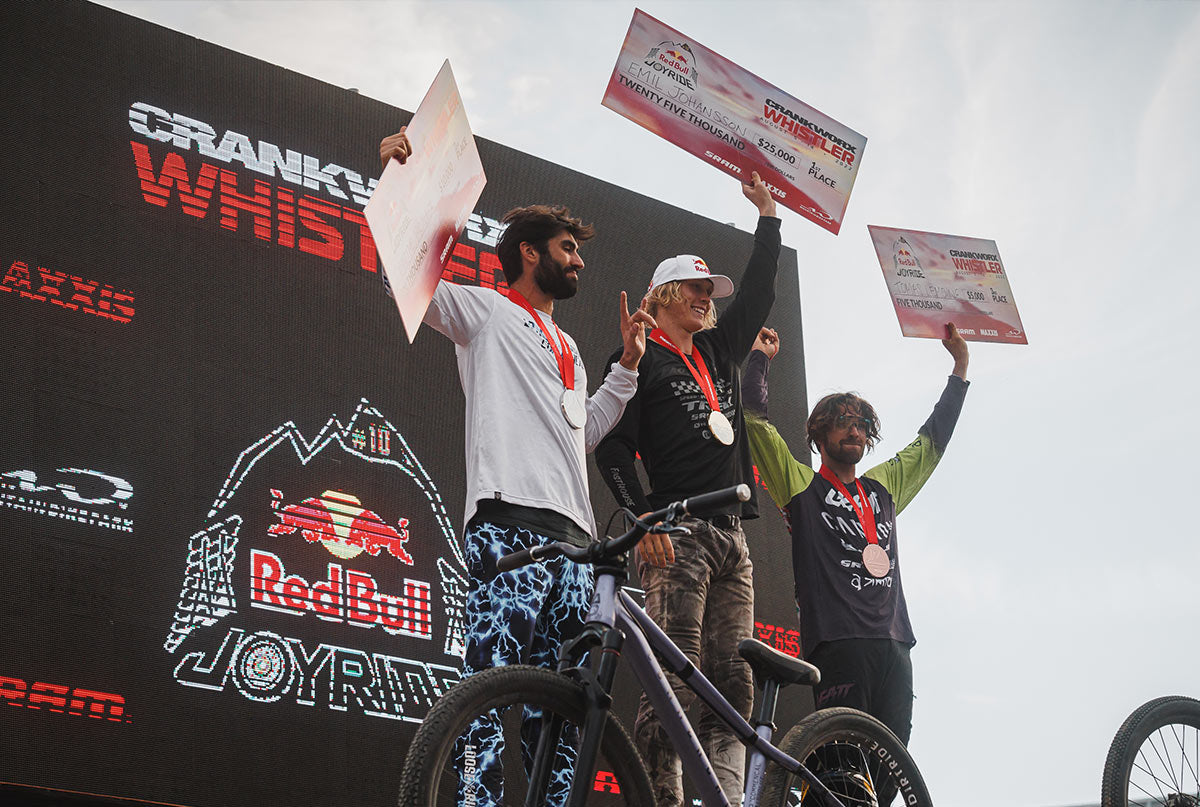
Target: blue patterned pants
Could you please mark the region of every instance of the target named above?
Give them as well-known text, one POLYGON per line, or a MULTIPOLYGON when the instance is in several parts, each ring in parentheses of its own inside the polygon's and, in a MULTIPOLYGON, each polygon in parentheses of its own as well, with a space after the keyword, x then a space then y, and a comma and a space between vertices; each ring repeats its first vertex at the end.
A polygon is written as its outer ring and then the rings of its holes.
MULTIPOLYGON (((466 605, 467 633, 463 677, 494 666, 522 663, 555 669, 560 645, 580 632, 587 614, 593 587, 592 568, 559 558, 502 573, 495 570, 498 559, 507 553, 559 540, 523 529, 473 519, 467 526, 465 538, 466 557, 471 586, 466 605)), ((501 756, 505 747, 500 715, 494 712, 473 722, 458 742, 460 807, 490 807, 503 804, 503 772, 501 756)), ((575 753, 573 738, 564 736, 558 749, 546 804, 562 805, 568 792, 575 753)), ((525 708, 521 730, 523 760, 528 771, 536 745, 541 713, 525 708)))

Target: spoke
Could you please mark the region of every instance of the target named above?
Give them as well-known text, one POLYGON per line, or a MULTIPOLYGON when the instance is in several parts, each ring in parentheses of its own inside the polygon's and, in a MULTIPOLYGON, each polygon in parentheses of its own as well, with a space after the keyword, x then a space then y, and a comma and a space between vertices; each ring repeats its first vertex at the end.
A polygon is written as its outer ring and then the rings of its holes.
POLYGON ((1185 724, 1161 726, 1145 738, 1131 765, 1128 796, 1134 796, 1135 792, 1144 793, 1146 798, 1127 798, 1129 805, 1175 804, 1185 800, 1193 804, 1200 803, 1200 730, 1185 724))
MULTIPOLYGON (((1162 789, 1162 780, 1151 770, 1149 757, 1145 752, 1145 744, 1139 750, 1138 755, 1143 761, 1143 765, 1138 766, 1151 779, 1151 783, 1158 786, 1158 798, 1161 803, 1165 804, 1166 796, 1162 789)), ((1138 789, 1143 791, 1153 799, 1155 794, 1137 784, 1138 789)), ((1151 741, 1151 747, 1153 750, 1153 745, 1151 741)), ((1157 755, 1157 750, 1154 749, 1157 755)))
MULTIPOLYGON (((1200 783, 1200 779, 1197 778, 1197 773, 1193 763, 1198 758, 1194 757, 1189 758, 1187 754, 1186 742, 1189 726, 1180 725, 1178 728, 1177 740, 1179 744, 1181 755, 1180 778, 1181 792, 1186 773, 1190 773, 1190 781, 1194 784, 1200 783), (1187 770, 1184 770, 1185 765, 1187 770)), ((1200 790, 1199 786, 1196 790, 1200 790)))
MULTIPOLYGON (((1132 781, 1130 783, 1130 787, 1136 788, 1146 795, 1148 798, 1153 800, 1159 804, 1165 804, 1165 801, 1161 798, 1156 797, 1154 794, 1144 788, 1139 784, 1132 781)), ((1160 793, 1161 795, 1161 788, 1160 793)))
POLYGON ((1160 765, 1166 776, 1171 778, 1164 780, 1167 785, 1173 787, 1177 787, 1177 783, 1173 780, 1174 772, 1170 760, 1166 740, 1163 734, 1163 729, 1159 728, 1151 737, 1147 738, 1158 757, 1160 765), (1158 742, 1156 744, 1153 738, 1157 738, 1158 742))

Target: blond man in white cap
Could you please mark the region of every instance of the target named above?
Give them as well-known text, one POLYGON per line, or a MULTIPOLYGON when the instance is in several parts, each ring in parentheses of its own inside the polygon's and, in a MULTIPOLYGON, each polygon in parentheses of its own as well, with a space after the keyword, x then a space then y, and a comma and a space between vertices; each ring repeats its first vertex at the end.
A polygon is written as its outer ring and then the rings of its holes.
MULTIPOLYGON (((754 246, 736 298, 718 318, 712 300, 734 295, 734 284, 726 275, 714 274, 700 257, 683 254, 661 261, 642 305, 656 321, 639 368, 638 389, 621 419, 594 451, 602 475, 620 504, 643 514, 682 498, 742 483, 755 487, 740 398, 739 364, 745 359, 771 310, 780 244, 780 222, 769 190, 756 173, 742 191, 760 212, 754 246), (640 454, 652 491, 643 491, 634 464, 640 454)), ((757 517, 757 503, 754 499, 703 519, 684 521, 692 534, 672 540, 662 535, 648 534, 638 547, 637 562, 649 614, 743 716, 749 717, 753 695, 750 669, 737 653, 736 644, 753 633, 752 568, 741 519, 757 517)), ((636 741, 649 768, 660 807, 683 803, 681 764, 644 694, 636 720, 636 741)), ((744 751, 737 738, 705 708, 698 720, 697 731, 730 804, 741 804, 744 751)), ((668 676, 680 702, 686 709, 696 697, 677 678, 668 676)))

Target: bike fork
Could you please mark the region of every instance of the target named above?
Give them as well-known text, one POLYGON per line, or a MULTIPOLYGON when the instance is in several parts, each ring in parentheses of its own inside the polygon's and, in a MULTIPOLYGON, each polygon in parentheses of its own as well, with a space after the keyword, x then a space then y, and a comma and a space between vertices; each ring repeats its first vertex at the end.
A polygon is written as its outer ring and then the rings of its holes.
POLYGON ((604 632, 599 661, 594 675, 587 668, 582 669, 581 681, 588 696, 588 710, 585 720, 571 788, 566 807, 584 807, 591 791, 596 768, 596 763, 611 703, 610 691, 624 637, 620 631, 608 627, 604 632))
MULTIPOLYGON (((611 701, 610 690, 624 637, 620 632, 601 624, 589 624, 579 636, 564 645, 560 651, 559 672, 570 676, 582 685, 587 699, 587 708, 575 759, 575 770, 565 807, 584 807, 591 788, 611 701), (599 660, 594 671, 581 663, 589 649, 598 646, 600 650, 599 660)), ((565 722, 561 715, 543 715, 542 728, 530 773, 525 807, 542 807, 546 806, 550 780, 565 722)))

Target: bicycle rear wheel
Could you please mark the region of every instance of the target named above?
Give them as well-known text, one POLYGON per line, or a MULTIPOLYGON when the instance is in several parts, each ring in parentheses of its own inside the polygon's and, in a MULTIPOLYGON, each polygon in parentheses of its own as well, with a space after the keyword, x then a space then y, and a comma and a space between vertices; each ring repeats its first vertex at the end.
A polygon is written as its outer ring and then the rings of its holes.
MULTIPOLYGON (((572 779, 574 742, 582 728, 587 703, 582 686, 550 670, 518 665, 490 669, 467 678, 449 690, 433 707, 415 736, 406 757, 400 785, 399 807, 438 807, 465 804, 489 807, 496 804, 524 805, 529 784, 527 768, 537 739, 530 734, 546 724, 540 718, 530 719, 530 714, 562 717, 563 728, 547 806, 561 803, 572 779), (486 732, 475 731, 467 743, 467 728, 489 720, 486 732), (459 794, 465 780, 475 784, 459 794)), ((653 791, 639 753, 615 714, 608 714, 595 776, 588 786, 597 804, 654 807, 653 791)))
POLYGON ((1167 696, 1150 701, 1137 708, 1124 722, 1114 737, 1106 759, 1102 782, 1101 807, 1124 807, 1154 805, 1161 807, 1197 807, 1200 803, 1200 701, 1182 696, 1167 696))
MULTIPOLYGON (((784 736, 778 747, 803 764, 838 797, 846 807, 889 807, 894 804, 912 807, 928 807, 932 803, 921 774, 901 741, 879 721, 858 710, 840 707, 820 710, 806 717, 784 736)), ((820 797, 799 777, 771 764, 764 781, 762 804, 767 807, 824 807, 820 797)))

